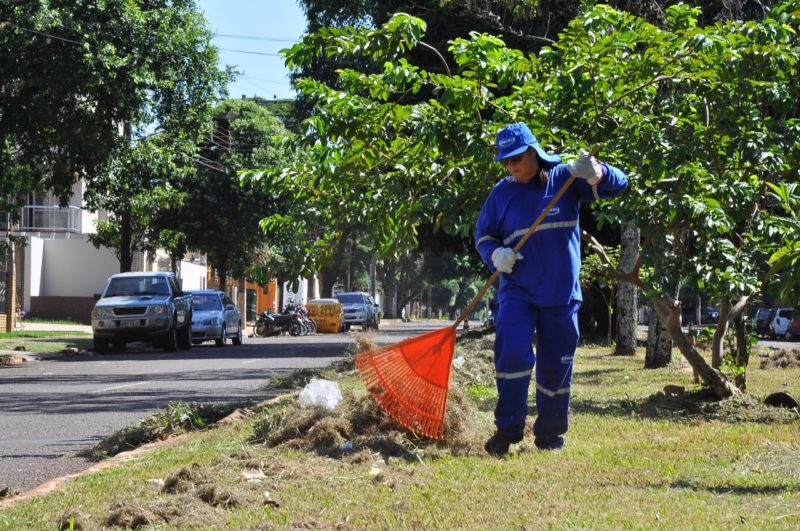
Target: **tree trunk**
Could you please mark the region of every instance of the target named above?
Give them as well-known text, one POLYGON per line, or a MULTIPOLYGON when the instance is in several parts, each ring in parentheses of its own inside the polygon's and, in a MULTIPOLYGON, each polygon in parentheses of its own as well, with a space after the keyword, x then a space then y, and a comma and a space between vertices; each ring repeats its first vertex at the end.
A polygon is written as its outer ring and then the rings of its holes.
POLYGON ((131 247, 132 239, 132 213, 130 208, 125 208, 121 214, 120 219, 120 273, 130 272, 132 268, 133 252, 131 247))
POLYGON ((337 277, 335 268, 324 268, 317 272, 320 286, 320 294, 322 298, 328 298, 333 296, 333 289, 336 283, 337 277))
POLYGON ((736 366, 742 370, 737 372, 734 381, 737 388, 744 392, 747 384, 746 372, 749 362, 749 345, 747 339, 745 318, 741 315, 738 315, 734 323, 734 327, 736 335, 736 366))
POLYGON ((227 261, 222 261, 221 263, 215 264, 218 271, 219 279, 219 286, 218 290, 226 293, 227 283, 227 274, 228 276, 227 267, 227 261))
POLYGON ((671 354, 673 343, 669 331, 656 311, 652 311, 650 315, 648 326, 647 344, 645 358, 645 368, 662 368, 667 366, 671 361, 671 354))
POLYGON ((320 286, 319 273, 316 272, 311 275, 310 281, 311 285, 309 291, 310 294, 309 299, 317 299, 321 298, 320 292, 319 290, 320 286))
POLYGON ((720 315, 716 329, 712 338, 712 367, 718 370, 721 366, 722 360, 722 344, 728 328, 730 304, 727 297, 723 297, 720 303, 720 315))
POLYGON ((354 267, 356 243, 356 236, 352 234, 352 238, 350 242, 350 247, 349 260, 347 268, 347 291, 353 291, 354 289, 353 282, 354 284, 354 267))
MULTIPOLYGON (((633 284, 626 282, 621 282, 617 288, 616 301, 617 305, 616 316, 616 323, 617 341, 614 355, 634 355, 637 344, 636 338, 637 326, 637 312, 638 288, 633 284)), ((640 233, 634 222, 625 222, 622 227, 620 261, 619 270, 626 274, 632 272, 638 260, 640 233)))
POLYGON ((737 388, 719 371, 708 365, 703 357, 691 344, 688 337, 681 328, 680 320, 681 310, 680 302, 672 300, 669 295, 665 295, 661 299, 654 300, 654 307, 659 317, 669 331, 672 338, 685 358, 700 376, 709 386, 718 398, 725 398, 742 392, 737 388))
POLYGON ((384 317, 393 319, 398 317, 397 306, 397 295, 396 262, 385 260, 382 263, 377 265, 376 272, 378 276, 386 298, 387 299, 384 306, 384 317))
POLYGON ((607 302, 607 312, 608 328, 606 340, 606 345, 611 345, 613 336, 614 328, 612 325, 612 318, 614 314, 613 303, 615 299, 616 295, 615 287, 611 286, 610 289, 610 294, 609 298, 607 302))
POLYGON ((392 318, 396 318, 398 314, 398 301, 397 286, 394 282, 391 286, 391 302, 392 318))

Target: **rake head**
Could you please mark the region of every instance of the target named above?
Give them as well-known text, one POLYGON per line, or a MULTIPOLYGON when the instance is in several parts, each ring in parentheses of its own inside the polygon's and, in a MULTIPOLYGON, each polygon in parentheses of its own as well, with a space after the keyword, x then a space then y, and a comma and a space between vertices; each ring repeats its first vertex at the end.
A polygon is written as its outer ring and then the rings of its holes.
POLYGON ((368 390, 384 411, 396 421, 416 434, 438 439, 444 438, 444 422, 456 333, 455 328, 447 327, 371 351, 359 353, 355 358, 355 365, 368 390))

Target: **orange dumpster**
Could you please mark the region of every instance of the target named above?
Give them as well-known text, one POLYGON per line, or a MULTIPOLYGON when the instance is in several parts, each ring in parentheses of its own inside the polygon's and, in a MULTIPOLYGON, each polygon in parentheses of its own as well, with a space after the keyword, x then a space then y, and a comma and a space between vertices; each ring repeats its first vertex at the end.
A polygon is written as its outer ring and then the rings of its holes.
POLYGON ((317 326, 317 333, 336 333, 340 332, 341 322, 343 310, 340 302, 334 298, 329 299, 312 299, 307 302, 308 317, 314 320, 317 326))

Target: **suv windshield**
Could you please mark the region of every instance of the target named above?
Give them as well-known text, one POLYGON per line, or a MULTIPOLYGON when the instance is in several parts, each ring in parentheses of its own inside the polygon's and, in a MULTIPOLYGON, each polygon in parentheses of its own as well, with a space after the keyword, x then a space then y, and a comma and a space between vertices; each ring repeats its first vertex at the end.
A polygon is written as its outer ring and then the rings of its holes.
POLYGON ((340 302, 345 303, 363 303, 364 299, 362 295, 358 294, 337 294, 336 297, 340 302))
POLYGON ((169 295, 170 293, 166 279, 162 277, 123 277, 111 279, 104 295, 106 297, 138 295, 169 295))

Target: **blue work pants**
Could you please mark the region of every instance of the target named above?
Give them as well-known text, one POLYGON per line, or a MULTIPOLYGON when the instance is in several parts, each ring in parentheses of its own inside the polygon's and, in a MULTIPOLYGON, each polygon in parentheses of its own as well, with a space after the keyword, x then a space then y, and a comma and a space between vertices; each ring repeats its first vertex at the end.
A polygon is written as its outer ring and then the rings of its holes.
POLYGON ((533 428, 535 443, 540 448, 560 448, 564 441, 563 434, 567 432, 573 362, 579 338, 577 314, 581 302, 575 301, 568 305, 553 307, 540 307, 526 302, 505 299, 501 302, 496 322, 495 363, 497 388, 499 396, 495 411, 495 422, 498 431, 518 440, 523 433, 526 419, 528 390, 534 366, 536 370, 536 401, 537 415, 533 428), (534 333, 536 338, 536 356, 532 347, 534 333))

